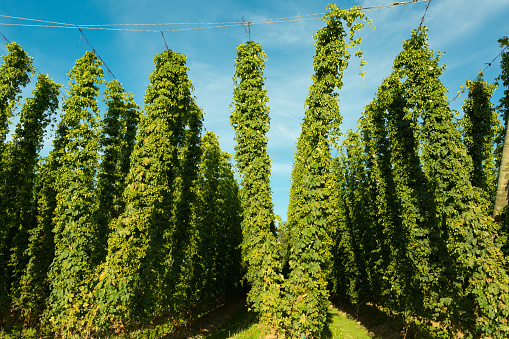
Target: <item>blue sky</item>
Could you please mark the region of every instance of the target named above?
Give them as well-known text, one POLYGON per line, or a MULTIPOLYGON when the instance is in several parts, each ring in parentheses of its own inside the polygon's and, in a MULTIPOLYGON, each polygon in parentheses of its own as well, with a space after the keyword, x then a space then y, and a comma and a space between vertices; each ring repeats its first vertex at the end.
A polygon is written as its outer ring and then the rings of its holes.
MULTIPOLYGON (((252 1, 138 0, 44 1, 4 0, 0 6, 0 15, 35 19, 81 25, 104 24, 226 22, 253 21, 321 13, 325 12, 329 1, 313 0, 274 1, 262 0, 252 1)), ((268 57, 265 73, 271 117, 268 152, 272 160, 272 183, 275 212, 286 219, 294 146, 301 129, 300 124, 304 115, 304 103, 310 84, 314 51, 313 34, 323 26, 323 20, 315 20, 257 25, 251 25, 251 39, 261 44, 268 57)), ((432 0, 424 22, 429 28, 430 47, 445 53, 441 60, 448 67, 441 79, 449 90, 449 99, 453 99, 467 79, 473 79, 501 52, 497 38, 509 35, 509 0, 432 0)), ((194 84, 197 102, 205 111, 205 128, 219 134, 221 147, 230 153, 234 151, 234 131, 229 122, 229 107, 232 100, 234 65, 236 46, 246 41, 247 37, 244 27, 230 27, 164 33, 168 47, 187 56, 190 78, 194 84)), ((353 58, 339 95, 341 112, 344 118, 342 130, 353 129, 365 105, 369 103, 382 79, 390 74, 393 61, 401 49, 402 41, 409 37, 411 30, 418 27, 428 2, 426 2, 367 12, 376 29, 367 26, 360 34, 365 38, 361 44, 367 63, 365 81, 358 76, 358 63, 353 58)), ((142 105, 149 75, 154 70, 153 57, 165 48, 160 32, 103 31, 86 29, 84 33, 99 55, 127 90, 134 93, 137 104, 142 105)), ((67 73, 89 47, 77 29, 30 27, 0 25, 0 31, 8 40, 18 42, 34 59, 35 67, 61 84, 68 85, 67 73)), ((394 0, 341 0, 336 4, 344 9, 359 5, 365 7, 392 4, 394 0)), ((491 82, 500 74, 499 58, 484 73, 486 81, 491 82)), ((40 24, 23 20, 0 17, 0 24, 40 24)), ((139 27, 139 28, 161 30, 194 27, 190 26, 139 27)), ((460 111, 464 98, 457 98, 450 106, 460 111)), ((47 154, 51 146, 51 138, 47 139, 43 154, 47 154)), ((503 89, 498 89, 493 100, 498 102, 503 89)), ((2 42, 0 52, 4 55, 8 51, 2 42)), ((105 80, 111 80, 106 71, 105 80)))

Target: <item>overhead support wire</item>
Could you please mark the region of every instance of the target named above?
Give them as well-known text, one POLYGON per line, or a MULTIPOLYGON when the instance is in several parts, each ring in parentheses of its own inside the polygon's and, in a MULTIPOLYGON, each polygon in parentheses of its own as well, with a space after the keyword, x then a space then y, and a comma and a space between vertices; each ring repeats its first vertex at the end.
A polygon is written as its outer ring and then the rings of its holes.
POLYGON ((419 24, 419 29, 421 28, 424 23, 426 14, 427 14, 428 9, 430 4, 432 0, 429 0, 426 6, 425 11, 421 19, 420 26, 419 24))
MULTIPOLYGON (((502 49, 492 61, 488 63, 486 63, 487 66, 483 69, 480 72, 481 76, 483 74, 485 70, 492 66, 493 62, 495 62, 505 51, 505 50, 509 48, 509 45, 504 46, 502 49)), ((449 102, 451 103, 456 100, 459 96, 465 92, 465 89, 463 89, 449 102)))
MULTIPOLYGON (((251 25, 293 22, 315 20, 321 19, 325 13, 316 13, 311 14, 245 22, 247 21, 242 16, 242 21, 238 22, 211 22, 179 23, 159 23, 137 24, 75 24, 21 17, 0 14, 0 18, 4 18, 18 20, 22 20, 42 23, 40 24, 8 23, 0 22, 0 26, 14 26, 29 27, 52 28, 78 29, 83 37, 94 53, 104 65, 111 77, 116 78, 110 69, 97 52, 83 32, 84 29, 95 30, 126 31, 147 32, 154 32, 161 33, 166 49, 169 49, 164 34, 166 32, 172 32, 219 28, 243 26, 250 41, 251 25), (121 27, 159 26, 177 26, 180 25, 193 25, 202 27, 196 27, 172 29, 163 30, 128 28, 118 28, 121 27)), ((354 7, 350 10, 360 10, 366 12, 396 7, 428 1, 427 9, 431 0, 414 0, 405 2, 394 1, 392 4, 364 7, 354 7)), ((0 33, 6 42, 10 43, 2 33, 0 33)))
MULTIPOLYGON (((158 33, 163 32, 171 32, 206 29, 232 27, 244 26, 246 24, 245 20, 238 22, 206 22, 184 23, 158 23, 136 24, 74 24, 28 18, 18 17, 0 14, 0 18, 31 21, 36 22, 40 22, 41 24, 5 23, 0 23, 0 25, 9 26, 37 27, 50 28, 78 29, 121 31, 154 32, 158 33), (121 28, 121 27, 162 26, 179 26, 177 25, 196 26, 203 26, 197 27, 161 30, 160 29, 121 28)), ((248 30, 251 25, 305 21, 322 19, 322 16, 327 13, 315 13, 311 14, 261 20, 248 22, 248 30)), ((394 1, 390 4, 376 6, 362 7, 355 7, 351 10, 360 10, 366 12, 374 11, 383 9, 399 7, 405 5, 415 4, 423 2, 428 2, 431 0, 414 0, 405 2, 394 1)))
POLYGON ((169 49, 164 35, 163 31, 161 31, 162 38, 163 38, 166 49, 167 51, 169 49))
POLYGON ((245 18, 244 17, 243 15, 242 20, 242 28, 243 26, 245 30, 248 37, 248 41, 251 41, 250 35, 251 31, 251 26, 250 28, 251 22, 246 22, 245 18), (243 24, 247 23, 247 27, 243 24))
MULTIPOLYGON (((80 26, 82 29, 95 30, 120 31, 145 32, 153 32, 160 33, 161 30, 133 29, 117 28, 95 27, 76 25, 72 26, 52 25, 26 24, 6 23, 0 23, 1 26, 11 26, 28 27, 49 28, 72 29, 76 29, 80 26)), ((242 26, 239 22, 238 24, 226 25, 220 24, 216 26, 212 26, 198 27, 177 29, 167 30, 163 30, 163 32, 172 32, 194 30, 229 27, 242 26)), ((185 23, 181 23, 181 25, 185 25, 185 23)))
POLYGON ((96 51, 90 42, 84 34, 82 30, 79 26, 76 26, 79 30, 81 34, 85 40, 92 50, 92 51, 99 59, 104 65, 111 77, 112 76, 115 80, 116 78, 115 76, 107 65, 96 51))
POLYGON ((10 44, 10 41, 5 37, 3 33, 0 32, 0 33, 7 44, 10 44))
POLYGON ((70 26, 67 28, 75 28, 76 25, 72 24, 58 22, 41 20, 39 19, 35 19, 20 17, 13 16, 3 15, 0 14, 0 17, 22 20, 38 22, 53 24, 61 26, 70 26))

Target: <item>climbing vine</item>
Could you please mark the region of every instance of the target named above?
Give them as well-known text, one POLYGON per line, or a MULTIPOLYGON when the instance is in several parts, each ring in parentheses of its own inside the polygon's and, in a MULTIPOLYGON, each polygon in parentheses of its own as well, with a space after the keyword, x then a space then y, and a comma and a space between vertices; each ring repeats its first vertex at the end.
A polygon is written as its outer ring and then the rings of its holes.
MULTIPOLYGON (((357 32, 364 27, 367 16, 358 9, 342 10, 334 5, 329 5, 329 12, 323 17, 327 25, 315 34, 316 53, 313 60, 314 72, 308 97, 305 103, 306 111, 301 134, 297 142, 294 167, 292 173, 292 185, 288 215, 289 221, 289 234, 291 246, 289 256, 289 274, 284 286, 285 292, 284 328, 293 337, 305 336, 311 338, 318 336, 325 326, 329 293, 327 285, 331 268, 331 250, 333 229, 329 227, 330 213, 329 198, 331 194, 332 178, 330 174, 331 160, 331 146, 335 144, 340 134, 341 117, 338 104, 336 89, 342 88, 343 84, 342 80, 351 55, 348 48, 358 45, 363 37, 356 38, 357 32), (348 33, 349 42, 345 41, 348 33)), ((362 49, 352 53, 357 57, 362 58, 362 49)), ((362 60, 361 66, 366 63, 362 60)))
POLYGON ((482 72, 475 81, 467 81, 464 88, 468 90, 468 96, 463 106, 463 110, 465 114, 462 120, 463 132, 463 139, 467 152, 472 159, 473 169, 471 176, 472 185, 481 189, 487 194, 486 198, 493 204, 495 197, 496 184, 495 151, 494 146, 495 142, 495 138, 500 132, 501 127, 497 115, 491 102, 491 98, 496 89, 496 85, 487 83, 482 77, 482 72))
MULTIPOLYGON (((391 313, 423 323, 438 322, 442 329, 453 335, 460 333, 468 337, 506 337, 508 329, 505 318, 508 313, 508 277, 504 269, 504 258, 493 236, 499 230, 489 217, 490 205, 482 189, 473 185, 469 178, 475 178, 473 162, 485 149, 469 156, 468 151, 475 134, 485 134, 492 144, 497 128, 489 101, 493 87, 487 88, 481 96, 465 103, 466 115, 463 121, 463 140, 445 95, 446 91, 439 78, 445 68, 439 65, 440 55, 429 49, 427 41, 427 27, 421 26, 403 45, 403 51, 396 57, 392 74, 379 87, 374 100, 368 105, 359 122, 360 134, 350 133, 344 141, 341 154, 333 168, 336 175, 335 184, 340 193, 332 196, 337 210, 334 276, 338 278, 336 292, 346 294, 351 301, 363 300, 382 305, 391 313), (482 110, 487 123, 473 123, 467 119, 482 119, 469 110, 482 110)), ((466 85, 474 91, 482 89, 487 84, 470 82, 466 85)), ((436 327, 430 326, 430 331, 439 331, 436 327)))
POLYGON ((45 75, 39 74, 32 98, 27 99, 20 113, 20 120, 13 136, 13 142, 9 157, 9 165, 6 175, 10 193, 16 198, 12 200, 10 223, 9 228, 16 231, 12 240, 10 262, 11 271, 10 275, 12 280, 11 293, 14 307, 21 310, 26 315, 30 314, 29 297, 30 292, 24 289, 24 282, 32 277, 27 276, 27 266, 30 258, 29 243, 29 237, 36 224, 37 212, 37 203, 35 190, 37 178, 38 157, 43 145, 43 140, 47 127, 52 121, 58 106, 59 85, 45 75))
POLYGON ((32 58, 23 50, 21 46, 12 41, 7 47, 9 54, 2 56, 3 62, 0 68, 0 84, 1 88, 0 97, 0 140, 1 150, 3 151, 5 141, 8 131, 9 118, 13 117, 13 110, 20 98, 17 96, 21 93, 21 88, 26 86, 30 81, 30 77, 35 70, 32 64, 32 58))
POLYGON ((235 67, 233 102, 231 106, 232 112, 230 121, 236 132, 235 161, 241 177, 240 188, 240 196, 243 216, 242 223, 243 238, 242 245, 242 255, 246 273, 246 279, 250 286, 248 300, 254 310, 258 312, 262 321, 274 327, 278 327, 277 320, 279 316, 277 312, 281 286, 282 282, 281 267, 277 240, 275 236, 275 222, 269 177, 270 173, 270 160, 267 154, 267 134, 270 124, 267 91, 264 87, 263 71, 265 67, 266 56, 259 44, 249 41, 238 46, 235 67))
POLYGON ((20 99, 20 95, 22 88, 26 86, 30 80, 30 76, 34 71, 32 64, 32 60, 24 50, 17 43, 13 42, 7 45, 9 54, 2 56, 3 62, 0 67, 0 223, 3 227, 0 227, 0 310, 6 310, 10 302, 9 297, 10 284, 11 280, 8 265, 11 245, 16 231, 9 225, 13 225, 10 220, 12 215, 11 206, 15 200, 14 192, 10 189, 6 176, 10 161, 8 151, 12 143, 6 143, 6 138, 9 131, 9 119, 13 116, 15 108, 20 99))
POLYGON ((200 159, 202 155, 201 144, 201 135, 203 123, 203 113, 196 103, 191 95, 194 88, 191 82, 185 78, 183 78, 188 89, 189 96, 186 103, 186 111, 183 112, 184 122, 182 138, 180 142, 176 144, 178 148, 178 165, 176 169, 175 185, 173 189, 173 197, 172 218, 174 222, 174 229, 169 242, 165 262, 171 262, 170 268, 166 268, 168 274, 163 278, 167 281, 174 281, 176 286, 170 287, 171 293, 170 298, 166 300, 168 312, 184 317, 190 308, 198 302, 196 292, 190 289, 194 273, 192 260, 197 251, 198 230, 192 222, 193 212, 193 207, 198 201, 195 188, 198 181, 200 159))
POLYGON ((97 99, 99 92, 98 84, 102 83, 103 73, 100 60, 91 52, 87 52, 83 57, 77 60, 75 65, 69 73, 69 86, 68 97, 64 104, 58 131, 64 133, 60 136, 65 140, 61 152, 54 186, 56 194, 56 204, 53 230, 55 246, 55 255, 48 274, 51 286, 51 291, 46 312, 47 322, 52 329, 65 335, 71 335, 83 329, 85 314, 90 306, 91 294, 90 280, 93 273, 92 259, 98 248, 99 240, 96 233, 95 215, 97 206, 95 202, 95 178, 99 163, 99 136, 101 123, 97 99))
POLYGON ((446 90, 439 78, 445 68, 438 65, 440 55, 436 55, 429 49, 427 41, 427 28, 423 26, 420 30, 412 32, 412 38, 403 44, 407 52, 395 61, 395 67, 404 79, 403 86, 408 104, 415 119, 423 119, 418 131, 421 159, 429 193, 433 198, 433 212, 439 226, 429 234, 430 244, 440 244, 430 255, 430 264, 434 273, 431 283, 430 294, 426 307, 431 312, 432 316, 453 331, 460 331, 475 336, 482 334, 498 337, 505 337, 508 331, 503 320, 507 313, 507 276, 503 268, 503 260, 501 253, 490 234, 496 233, 496 227, 487 216, 490 212, 487 200, 483 198, 479 189, 473 187, 469 179, 473 169, 471 159, 467 154, 467 149, 462 145, 460 133, 453 120, 454 116, 445 97, 446 90), (500 303, 494 300, 505 300, 500 303))
POLYGON ((242 240, 241 219, 241 210, 238 185, 234 178, 231 156, 220 149, 218 138, 213 132, 207 131, 202 138, 202 155, 199 168, 199 177, 196 186, 197 201, 194 207, 194 224, 197 229, 197 254, 193 261, 195 276, 193 287, 198 292, 197 299, 203 301, 211 300, 227 296, 237 289, 241 278, 241 256, 240 245, 242 240))
POLYGON ((19 291, 19 299, 14 299, 15 307, 19 309, 27 324, 33 325, 37 328, 40 324, 39 321, 41 316, 46 308, 46 304, 50 293, 50 282, 48 276, 49 269, 54 257, 54 245, 53 222, 54 213, 56 206, 56 193, 54 189, 55 175, 58 161, 55 156, 55 152, 53 150, 39 165, 34 197, 37 208, 36 225, 29 232, 29 241, 26 253, 28 257, 28 262, 26 267, 20 280, 19 291))
POLYGON ((176 267, 173 263, 183 259, 175 254, 185 255, 176 247, 177 237, 188 237, 187 233, 180 233, 175 226, 177 215, 173 208, 179 204, 175 197, 182 197, 181 193, 175 193, 176 183, 185 154, 179 155, 181 146, 186 143, 186 138, 191 138, 187 143, 193 152, 192 156, 196 156, 194 148, 197 132, 201 126, 201 111, 192 97, 192 85, 187 76, 186 57, 171 50, 167 50, 155 56, 155 69, 149 78, 150 82, 145 95, 145 110, 141 117, 135 146, 130 159, 130 167, 123 196, 125 210, 112 225, 108 242, 108 252, 105 263, 101 265, 96 274, 94 291, 97 307, 92 314, 98 327, 115 325, 128 328, 170 312, 177 312, 187 303, 187 299, 177 298, 179 292, 186 290, 184 286, 177 288, 179 281, 167 278, 180 276, 180 267, 176 267))
POLYGON ((373 296, 382 296, 381 276, 377 271, 383 270, 383 260, 387 247, 383 239, 383 230, 378 223, 375 223, 374 203, 375 191, 370 187, 369 182, 368 171, 362 170, 368 166, 369 158, 365 152, 364 141, 360 134, 350 130, 345 133, 345 137, 341 145, 339 155, 333 159, 331 170, 334 176, 334 189, 331 197, 332 209, 334 213, 331 219, 335 229, 332 251, 333 257, 333 265, 331 273, 332 287, 332 295, 339 298, 346 297, 351 302, 355 304, 365 301, 372 300, 373 296))
POLYGON ((367 106, 360 123, 368 162, 366 169, 375 205, 375 228, 380 236, 380 251, 375 260, 378 264, 372 268, 372 276, 381 288, 380 300, 394 312, 422 309, 422 290, 417 287, 415 272, 429 272, 426 268, 426 252, 430 245, 419 243, 415 236, 425 238, 426 231, 422 224, 424 218, 422 208, 418 208, 422 195, 412 181, 419 181, 419 160, 416 155, 416 144, 411 126, 397 75, 392 74, 378 89, 374 100, 367 106))
POLYGON ((107 106, 107 111, 104 118, 100 142, 104 153, 99 169, 97 187, 98 202, 97 217, 98 237, 102 240, 103 244, 99 246, 96 260, 96 264, 105 258, 110 223, 123 213, 125 206, 122 196, 125 188, 125 180, 130 168, 130 156, 134 147, 135 140, 139 118, 139 108, 134 101, 133 93, 127 93, 117 79, 108 82, 104 100, 107 106))

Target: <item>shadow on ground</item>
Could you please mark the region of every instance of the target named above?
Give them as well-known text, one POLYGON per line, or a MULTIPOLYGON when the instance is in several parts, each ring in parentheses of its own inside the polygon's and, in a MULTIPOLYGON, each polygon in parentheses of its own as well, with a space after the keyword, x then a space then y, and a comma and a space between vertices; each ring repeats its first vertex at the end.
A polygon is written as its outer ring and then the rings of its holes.
MULTIPOLYGON (((384 312, 374 305, 367 304, 363 304, 356 306, 346 303, 335 303, 334 305, 338 310, 349 318, 354 320, 368 331, 371 337, 377 339, 422 339, 445 338, 452 338, 452 336, 431 325, 413 323, 405 323, 402 318, 393 317, 384 312)), ((333 337, 324 337, 328 339, 333 337)))
MULTIPOLYGON (((197 338, 208 338, 211 333, 214 335, 209 338, 228 338, 227 336, 216 336, 216 333, 222 333, 221 325, 222 326, 231 319, 237 317, 244 309, 247 313, 247 309, 245 306, 245 298, 240 298, 220 306, 204 315, 194 321, 187 327, 177 332, 168 334, 160 339, 174 339, 197 338)), ((256 321, 255 316, 252 321, 256 321)))
MULTIPOLYGON (((335 304, 334 306, 342 313, 356 322, 367 330, 372 338, 381 339, 399 339, 405 337, 400 333, 404 333, 396 319, 391 318, 385 313, 373 306, 364 304, 357 307, 345 304, 335 304)), ((324 337, 328 339, 333 337, 324 337)))
POLYGON ((253 312, 248 311, 247 305, 245 306, 227 322, 225 326, 221 327, 220 329, 206 337, 208 339, 226 339, 238 333, 242 332, 250 327, 254 324, 258 323, 257 315, 253 312))

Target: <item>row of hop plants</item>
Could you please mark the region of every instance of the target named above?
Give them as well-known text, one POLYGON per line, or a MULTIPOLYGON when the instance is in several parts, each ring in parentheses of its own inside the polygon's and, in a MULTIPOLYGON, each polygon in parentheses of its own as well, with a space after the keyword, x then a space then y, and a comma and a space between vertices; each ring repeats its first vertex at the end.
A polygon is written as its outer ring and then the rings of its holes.
MULTIPOLYGON (((492 217, 502 148, 495 145, 503 143, 504 132, 491 101, 496 85, 486 83, 481 74, 473 81, 467 81, 464 87, 468 94, 463 106, 463 117, 458 119, 449 106, 445 88, 439 78, 446 68, 439 64, 440 56, 428 47, 426 26, 413 31, 395 60, 392 72, 380 85, 372 102, 368 104, 359 121, 357 131, 348 131, 340 149, 340 154, 333 162, 336 214, 332 221, 336 234, 333 275, 334 292, 354 303, 372 303, 405 320, 431 336, 477 338, 481 337, 506 338, 509 334, 509 280, 506 257, 502 251, 507 245, 506 231, 492 217)), ((507 107, 503 98, 499 108, 503 121, 507 107)), ((507 85, 507 68, 499 78, 507 85)), ((507 65, 507 52, 503 57, 502 65, 507 65)))
POLYGON ((56 120, 61 86, 40 73, 31 96, 22 102, 21 93, 35 72, 31 57, 15 42, 7 45, 8 52, 0 67, 0 274, 0 327, 9 333, 18 328, 35 329, 39 335, 51 333, 60 337, 83 337, 148 329, 161 333, 213 306, 238 289, 241 276, 240 245, 242 238, 240 225, 242 218, 238 187, 234 177, 231 156, 220 150, 218 139, 212 132, 202 133, 203 115, 193 96, 193 86, 187 76, 186 57, 168 49, 155 56, 155 65, 145 97, 143 111, 134 101, 132 94, 126 92, 118 80, 104 81, 101 63, 93 53, 87 52, 70 71, 66 97, 62 104, 52 149, 45 158, 39 156, 48 125, 56 120), (8 142, 9 121, 16 114, 20 120, 8 142), (100 112, 97 100, 103 87, 106 112, 100 112))
MULTIPOLYGON (((203 303, 223 297, 239 282, 242 264, 249 287, 248 303, 279 337, 318 338, 326 325, 331 293, 354 303, 372 303, 408 321, 420 322, 438 336, 507 337, 509 279, 506 270, 507 227, 490 218, 494 203, 494 180, 501 158, 501 148, 492 146, 504 142, 504 134, 489 100, 495 88, 480 78, 465 85, 469 91, 462 120, 457 120, 446 98, 446 91, 439 78, 446 68, 439 65, 440 54, 429 49, 425 25, 414 31, 395 60, 392 73, 385 79, 360 119, 357 131, 348 131, 339 146, 341 117, 337 94, 351 56, 350 49, 361 43, 358 33, 369 19, 358 9, 343 10, 332 4, 324 18, 326 25, 315 34, 314 71, 300 137, 297 141, 287 222, 276 224, 270 189, 270 160, 267 154, 269 110, 263 74, 266 56, 259 44, 250 41, 237 47, 231 123, 236 132, 235 162, 241 180, 237 187, 229 156, 220 150, 217 137, 209 132, 201 136, 203 113, 194 101, 184 56, 168 49, 155 57, 155 65, 145 97, 143 113, 116 79, 106 84, 105 101, 108 108, 102 120, 96 99, 104 82, 99 60, 89 52, 70 70, 68 91, 49 157, 38 161, 45 129, 58 107, 59 85, 40 75, 33 99, 25 100, 12 141, 7 142, 8 118, 14 114, 20 91, 34 71, 31 60, 19 46, 12 43, 1 67, 0 127, 1 185, 0 219, 7 227, 1 229, 0 301, 6 327, 17 321, 65 337, 98 335, 152 327, 164 332, 163 319, 184 320, 203 303), (330 155, 335 148, 341 152, 337 158, 330 155)), ((499 78, 507 85, 507 67, 499 78)), ((360 48, 354 54, 364 63, 360 48)), ((507 112, 506 97, 500 111, 507 112)), ((502 65, 507 65, 507 54, 503 54, 502 65)))
MULTIPOLYGON (((357 131, 348 131, 339 145, 341 119, 336 92, 344 86, 342 79, 351 57, 350 49, 361 42, 358 32, 369 19, 356 8, 345 11, 332 4, 324 18, 326 25, 315 34, 316 53, 313 62, 314 69, 301 134, 297 141, 287 222, 281 224, 275 233, 268 179, 270 164, 266 151, 269 122, 266 92, 262 73, 266 56, 259 45, 251 41, 238 47, 232 124, 236 131, 236 157, 241 179, 241 199, 245 218, 243 222, 244 241, 242 246, 247 280, 251 285, 248 301, 264 323, 281 338, 318 338, 325 329, 331 294, 353 304, 370 303, 430 336, 445 337, 482 337, 505 338, 509 335, 509 278, 506 269, 507 227, 496 223, 491 216, 494 207, 497 171, 500 164, 504 130, 490 101, 496 86, 483 80, 482 75, 464 85, 469 95, 463 106, 464 116, 459 120, 450 108, 440 76, 446 69, 440 65, 440 55, 429 48, 426 25, 414 30, 394 62, 393 71, 379 87, 375 97, 362 114, 357 131), (339 156, 332 158, 333 149, 339 150, 339 156)), ((501 78, 507 86, 507 69, 503 68, 501 78)), ((363 67, 362 49, 352 53, 359 58, 363 67)), ((502 65, 507 64, 507 54, 503 54, 502 65)), ((500 111, 507 111, 507 105, 501 104, 500 111)))

